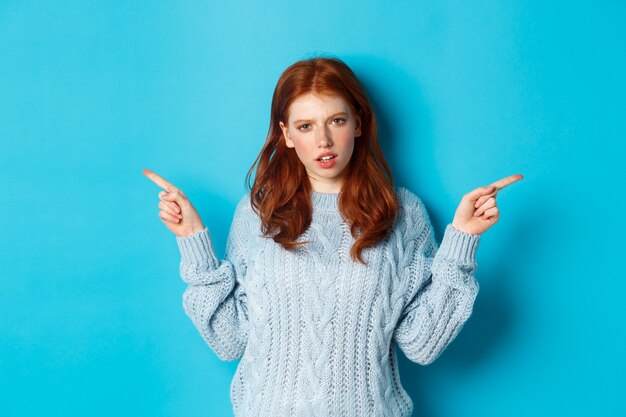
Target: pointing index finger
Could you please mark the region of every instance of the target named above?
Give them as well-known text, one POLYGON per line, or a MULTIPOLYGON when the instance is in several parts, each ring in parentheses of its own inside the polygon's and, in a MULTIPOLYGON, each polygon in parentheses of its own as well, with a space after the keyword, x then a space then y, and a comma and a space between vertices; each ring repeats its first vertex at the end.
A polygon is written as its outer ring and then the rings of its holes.
POLYGON ((495 186, 497 191, 498 191, 509 185, 522 179, 523 179, 523 175, 519 174, 515 174, 508 177, 503 178, 491 184, 491 186, 495 186))
POLYGON ((169 192, 177 190, 177 187, 170 183, 160 176, 153 172, 147 169, 145 169, 141 172, 159 186, 169 192))

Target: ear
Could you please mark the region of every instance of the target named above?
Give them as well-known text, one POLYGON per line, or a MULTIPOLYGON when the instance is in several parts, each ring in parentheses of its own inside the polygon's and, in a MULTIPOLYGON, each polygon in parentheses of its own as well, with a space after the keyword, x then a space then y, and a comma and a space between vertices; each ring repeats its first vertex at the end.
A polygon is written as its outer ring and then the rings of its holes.
POLYGON ((289 138, 288 134, 288 130, 287 128, 282 121, 279 121, 279 126, 283 133, 283 137, 285 140, 286 146, 290 148, 294 148, 295 145, 294 145, 293 141, 289 138))
POLYGON ((360 137, 362 133, 361 128, 361 111, 359 111, 357 115, 355 117, 355 137, 360 137))

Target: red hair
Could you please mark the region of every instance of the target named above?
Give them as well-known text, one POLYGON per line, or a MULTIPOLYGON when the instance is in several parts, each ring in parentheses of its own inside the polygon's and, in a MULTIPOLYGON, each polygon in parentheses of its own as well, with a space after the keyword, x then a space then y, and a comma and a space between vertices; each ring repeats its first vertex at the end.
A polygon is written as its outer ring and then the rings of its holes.
POLYGON ((278 80, 272 99, 269 131, 264 146, 249 170, 245 180, 249 187, 252 170, 258 162, 255 179, 250 192, 251 205, 261 219, 263 235, 270 236, 287 250, 296 249, 307 242, 295 241, 310 225, 312 220, 311 185, 304 166, 293 149, 287 147, 278 122, 287 122, 289 106, 297 97, 309 93, 341 96, 351 107, 355 115, 361 115, 361 136, 355 139, 353 153, 342 181, 342 187, 338 197, 338 208, 344 220, 348 223, 355 242, 349 253, 353 260, 366 264, 362 257, 362 250, 373 246, 386 239, 393 226, 398 211, 399 203, 394 188, 392 176, 378 143, 375 118, 368 98, 362 86, 353 72, 344 62, 336 58, 317 57, 296 62, 287 68, 278 80))

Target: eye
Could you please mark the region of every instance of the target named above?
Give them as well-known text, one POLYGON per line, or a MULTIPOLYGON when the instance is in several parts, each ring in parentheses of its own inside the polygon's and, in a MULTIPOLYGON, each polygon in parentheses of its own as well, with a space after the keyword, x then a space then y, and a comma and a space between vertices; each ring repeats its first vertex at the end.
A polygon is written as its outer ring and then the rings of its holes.
POLYGON ((337 124, 340 125, 345 123, 347 121, 343 118, 336 118, 332 120, 333 124, 337 124))
POLYGON ((305 123, 305 124, 300 125, 298 128, 298 130, 306 130, 308 129, 310 125, 305 123))

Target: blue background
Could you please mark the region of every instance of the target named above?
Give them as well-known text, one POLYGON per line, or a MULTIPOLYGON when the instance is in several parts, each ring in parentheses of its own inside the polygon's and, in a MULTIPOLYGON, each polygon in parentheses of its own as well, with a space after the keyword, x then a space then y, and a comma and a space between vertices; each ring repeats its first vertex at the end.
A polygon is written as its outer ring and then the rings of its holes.
POLYGON ((158 187, 140 173, 149 167, 183 189, 198 208, 222 256, 234 205, 244 193, 244 176, 260 150, 267 133, 271 95, 280 73, 292 62, 318 54, 338 55, 354 69, 371 95, 380 123, 380 140, 397 183, 419 194, 427 205, 439 240, 464 193, 517 172, 526 176, 497 195, 502 219, 480 238, 477 276, 481 286, 474 313, 457 339, 435 363, 424 368, 401 357, 401 379, 415 403, 415 415, 428 417, 562 415, 623 415, 624 340, 624 198, 626 33, 624 1, 452 1, 182 2, 125 1, 67 2, 4 1, 0 3, 0 406, 1 416, 201 416, 230 414, 229 386, 238 362, 221 362, 202 340, 182 310, 183 283, 178 276, 179 253, 173 236, 158 220, 158 187))

